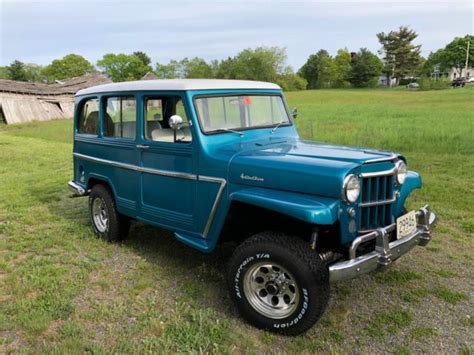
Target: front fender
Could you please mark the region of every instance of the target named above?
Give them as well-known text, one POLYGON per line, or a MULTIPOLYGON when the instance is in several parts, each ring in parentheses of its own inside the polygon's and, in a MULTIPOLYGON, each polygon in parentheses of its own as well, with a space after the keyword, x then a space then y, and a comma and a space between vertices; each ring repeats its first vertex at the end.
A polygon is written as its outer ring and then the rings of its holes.
POLYGON ((335 223, 338 217, 339 201, 335 199, 282 191, 259 188, 247 188, 231 193, 229 197, 231 201, 238 201, 275 211, 295 218, 312 224, 327 225, 331 225, 335 223))
POLYGON ((408 171, 407 177, 400 190, 400 196, 395 205, 395 216, 397 217, 401 215, 406 200, 409 195, 412 191, 416 189, 421 188, 422 184, 422 180, 420 175, 413 171, 408 171))

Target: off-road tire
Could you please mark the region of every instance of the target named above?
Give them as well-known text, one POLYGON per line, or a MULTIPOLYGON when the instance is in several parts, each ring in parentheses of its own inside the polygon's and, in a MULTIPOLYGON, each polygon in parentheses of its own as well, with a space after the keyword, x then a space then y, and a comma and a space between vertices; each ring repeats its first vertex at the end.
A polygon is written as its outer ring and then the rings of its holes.
POLYGON ((110 188, 102 184, 95 184, 92 189, 89 196, 89 214, 91 223, 95 234, 99 237, 109 242, 115 242, 124 240, 128 234, 130 227, 130 219, 126 216, 120 214, 117 210, 114 196, 110 188), (105 230, 101 231, 96 224, 93 217, 93 205, 95 199, 101 199, 105 204, 108 216, 108 222, 105 230))
POLYGON ((252 236, 236 248, 229 262, 227 279, 230 296, 242 317, 250 323, 259 328, 288 335, 297 335, 306 331, 316 323, 323 314, 328 304, 330 292, 329 281, 329 273, 328 269, 315 252, 309 248, 309 245, 297 237, 291 237, 279 232, 264 232, 252 236), (295 310, 285 318, 279 319, 270 318, 257 311, 249 302, 243 285, 246 272, 252 269, 252 265, 262 262, 276 263, 287 269, 295 278, 297 287, 301 296, 295 310))

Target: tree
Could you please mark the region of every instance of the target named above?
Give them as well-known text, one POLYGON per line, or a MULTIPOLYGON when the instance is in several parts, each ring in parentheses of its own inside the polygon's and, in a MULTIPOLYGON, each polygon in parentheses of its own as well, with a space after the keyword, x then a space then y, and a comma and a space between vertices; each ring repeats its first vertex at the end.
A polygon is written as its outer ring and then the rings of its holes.
POLYGON ((415 45, 412 43, 419 35, 414 31, 405 26, 401 26, 398 31, 392 31, 387 34, 383 32, 377 34, 378 39, 382 46, 380 53, 383 54, 384 64, 383 72, 386 74, 388 79, 391 77, 396 79, 396 83, 398 84, 400 78, 407 76, 414 76, 420 63, 420 58, 421 45, 415 45))
POLYGON ((474 35, 467 35, 464 37, 457 37, 446 46, 440 55, 440 62, 445 69, 455 68, 458 74, 458 76, 462 76, 462 71, 465 67, 466 61, 466 54, 468 58, 468 61, 472 66, 474 62, 474 35), (469 53, 467 53, 467 44, 470 40, 469 53))
POLYGON ((183 63, 185 74, 185 78, 213 78, 214 73, 210 65, 203 59, 196 57, 188 61, 185 57, 186 62, 183 63))
POLYGON ((422 75, 429 77, 435 70, 439 72, 439 73, 443 72, 448 69, 445 64, 444 61, 444 49, 440 49, 435 52, 431 52, 428 57, 426 61, 424 63, 422 70, 422 75))
POLYGON ((145 66, 150 66, 151 62, 151 58, 145 53, 141 51, 136 51, 132 53, 134 54, 133 55, 137 56, 142 62, 145 66))
POLYGON ((179 61, 172 60, 167 64, 156 63, 156 74, 161 78, 207 78, 236 79, 257 80, 275 82, 279 84, 284 90, 300 90, 306 88, 306 81, 302 78, 296 75, 291 67, 286 64, 286 51, 284 48, 272 47, 261 47, 254 49, 246 49, 237 54, 235 57, 229 57, 221 61, 214 60, 209 63, 203 59, 196 57, 191 59, 185 58, 179 61))
POLYGON ((205 60, 201 58, 196 57, 191 59, 185 58, 179 61, 175 60, 171 60, 168 64, 164 64, 156 63, 156 72, 159 77, 164 79, 179 78, 213 78, 215 75, 212 67, 205 60))
POLYGON ((359 52, 354 54, 352 59, 351 66, 351 70, 348 79, 353 86, 358 87, 366 87, 375 86, 382 71, 383 65, 382 61, 375 55, 365 48, 361 48, 359 52))
POLYGON ((308 89, 312 89, 324 87, 328 87, 331 85, 331 81, 334 75, 334 67, 333 60, 327 51, 322 49, 315 54, 310 55, 306 63, 302 66, 298 72, 298 75, 304 78, 308 83, 308 89))
POLYGON ((350 82, 348 80, 351 70, 351 55, 347 49, 340 49, 337 54, 334 58, 334 68, 332 82, 333 87, 341 88, 350 86, 350 82))
POLYGON ((38 82, 46 80, 46 78, 43 72, 45 68, 40 65, 29 63, 28 63, 24 65, 25 73, 27 80, 27 81, 31 81, 38 82))
POLYGON ((232 58, 230 57, 222 61, 217 66, 215 62, 211 67, 216 77, 220 78, 233 79, 256 80, 278 83, 284 90, 302 90, 306 88, 307 83, 305 79, 295 74, 292 68, 286 64, 287 57, 285 48, 273 47, 259 47, 255 49, 245 49, 232 58))
POLYGON ((27 81, 27 76, 24 63, 18 60, 15 60, 7 67, 8 79, 13 80, 23 81, 27 81))
POLYGON ((307 81, 303 78, 294 73, 291 67, 287 67, 285 73, 279 75, 276 82, 284 91, 290 91, 305 90, 307 86, 307 81))
POLYGON ((230 57, 227 58, 216 64, 214 64, 217 68, 216 72, 215 77, 221 79, 235 79, 235 72, 234 68, 235 66, 235 62, 234 58, 230 57))
POLYGON ((0 69, 0 79, 7 79, 9 78, 8 71, 7 67, 5 66, 1 66, 0 69))
POLYGON ((259 47, 254 50, 249 48, 242 51, 233 58, 232 71, 232 76, 236 79, 256 80, 274 82, 277 80, 278 76, 284 73, 286 69, 286 51, 284 48, 274 47, 259 47))
POLYGON ((142 60, 137 56, 133 54, 129 55, 125 54, 116 54, 108 53, 103 56, 102 59, 97 62, 97 66, 103 70, 114 82, 137 80, 144 76, 148 72, 153 69, 149 66, 144 64, 142 60))
POLYGON ((69 54, 60 59, 53 60, 53 62, 44 68, 42 74, 47 77, 48 80, 62 80, 80 76, 90 73, 94 72, 95 70, 93 65, 83 57, 81 55, 73 54, 69 54))
POLYGON ((465 67, 467 44, 470 40, 470 45, 468 57, 468 61, 472 67, 474 60, 474 36, 470 35, 467 35, 463 37, 457 37, 446 46, 429 55, 425 63, 424 63, 422 71, 425 76, 430 76, 435 70, 441 73, 448 71, 454 68, 459 76, 462 76, 462 71, 465 67))
POLYGON ((155 72, 160 79, 171 79, 178 78, 180 77, 180 73, 178 72, 179 62, 175 60, 171 60, 168 64, 164 64, 156 63, 156 67, 155 72))

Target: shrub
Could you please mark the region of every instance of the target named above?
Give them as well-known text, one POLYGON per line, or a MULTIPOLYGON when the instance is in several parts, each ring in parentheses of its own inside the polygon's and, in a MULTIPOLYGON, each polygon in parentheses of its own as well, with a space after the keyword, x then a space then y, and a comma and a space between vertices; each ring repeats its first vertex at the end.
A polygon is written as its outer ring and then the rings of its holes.
POLYGON ((281 75, 277 78, 276 83, 285 91, 292 91, 305 90, 307 86, 307 81, 303 78, 293 73, 286 73, 288 74, 281 75))
POLYGON ((434 80, 426 76, 422 76, 418 81, 418 82, 420 86, 420 90, 437 90, 446 89, 451 87, 451 81, 448 79, 442 79, 434 80))

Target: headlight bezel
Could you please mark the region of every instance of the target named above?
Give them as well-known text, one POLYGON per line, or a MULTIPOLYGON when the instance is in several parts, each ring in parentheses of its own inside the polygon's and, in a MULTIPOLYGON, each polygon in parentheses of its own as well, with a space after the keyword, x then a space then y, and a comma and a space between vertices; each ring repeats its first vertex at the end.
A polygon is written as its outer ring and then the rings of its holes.
POLYGON ((401 185, 406 181, 407 173, 408 175, 408 170, 406 162, 402 160, 399 160, 396 164, 396 179, 398 184, 401 185))
POLYGON ((361 190, 360 178, 358 175, 354 174, 348 174, 344 179, 344 180, 342 188, 342 197, 345 202, 351 204, 355 203, 359 199, 361 190), (357 194, 355 195, 349 195, 349 188, 354 191, 354 187, 353 184, 356 184, 357 188, 357 194))

